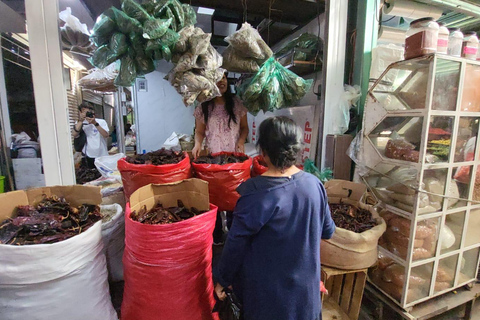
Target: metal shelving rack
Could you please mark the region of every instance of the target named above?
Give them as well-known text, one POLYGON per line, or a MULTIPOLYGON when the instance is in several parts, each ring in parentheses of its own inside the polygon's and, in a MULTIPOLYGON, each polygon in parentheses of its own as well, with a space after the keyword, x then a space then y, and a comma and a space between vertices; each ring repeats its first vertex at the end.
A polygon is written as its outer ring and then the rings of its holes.
POLYGON ((357 158, 364 166, 361 177, 380 201, 388 228, 379 245, 379 251, 383 264, 372 273, 369 281, 401 307, 405 309, 475 281, 479 264, 480 238, 480 142, 478 138, 480 118, 480 62, 435 54, 391 64, 369 91, 364 116, 363 133, 357 158))

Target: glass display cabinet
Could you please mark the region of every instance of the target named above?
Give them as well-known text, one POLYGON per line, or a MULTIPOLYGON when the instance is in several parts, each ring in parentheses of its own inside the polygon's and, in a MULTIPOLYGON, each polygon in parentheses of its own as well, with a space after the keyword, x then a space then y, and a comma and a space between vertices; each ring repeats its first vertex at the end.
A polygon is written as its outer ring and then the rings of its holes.
POLYGON ((370 281, 404 309, 441 294, 475 281, 479 262, 480 234, 480 169, 479 144, 480 100, 480 62, 434 54, 414 59, 402 61, 390 65, 369 91, 365 108, 363 131, 360 149, 363 169, 360 175, 381 203, 383 210, 381 214, 387 222, 387 230, 379 242, 379 264, 370 273, 370 281))

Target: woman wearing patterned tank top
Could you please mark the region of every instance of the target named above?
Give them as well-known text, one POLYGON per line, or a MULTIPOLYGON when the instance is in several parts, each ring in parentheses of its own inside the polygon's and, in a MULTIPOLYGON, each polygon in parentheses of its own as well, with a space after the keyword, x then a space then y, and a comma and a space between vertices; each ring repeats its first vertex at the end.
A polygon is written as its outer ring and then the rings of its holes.
POLYGON ((211 154, 223 151, 228 152, 239 152, 244 153, 244 144, 248 134, 247 111, 239 99, 232 94, 226 78, 226 73, 217 85, 222 95, 197 107, 194 113, 196 120, 195 141, 195 145, 192 151, 194 158, 198 157, 204 140, 206 137, 206 146, 211 154))

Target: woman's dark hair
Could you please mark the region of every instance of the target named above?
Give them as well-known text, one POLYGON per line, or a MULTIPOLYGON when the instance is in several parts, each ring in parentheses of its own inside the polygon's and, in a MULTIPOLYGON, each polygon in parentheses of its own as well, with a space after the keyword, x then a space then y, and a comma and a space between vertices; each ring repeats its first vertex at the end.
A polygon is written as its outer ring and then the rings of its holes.
MULTIPOLYGON (((224 96, 225 100, 225 108, 229 116, 229 118, 228 125, 230 129, 230 124, 232 120, 236 125, 237 121, 236 116, 234 112, 234 95, 231 91, 231 87, 227 84, 227 89, 223 96, 224 96)), ((214 102, 213 100, 202 103, 201 106, 204 117, 205 124, 209 123, 208 122, 209 113, 214 107, 214 102)))
POLYGON ((259 138, 257 142, 257 147, 259 148, 267 155, 274 166, 283 170, 288 168, 295 164, 299 152, 301 148, 301 142, 302 134, 301 130, 292 119, 282 116, 265 119, 260 125, 259 130, 259 138))

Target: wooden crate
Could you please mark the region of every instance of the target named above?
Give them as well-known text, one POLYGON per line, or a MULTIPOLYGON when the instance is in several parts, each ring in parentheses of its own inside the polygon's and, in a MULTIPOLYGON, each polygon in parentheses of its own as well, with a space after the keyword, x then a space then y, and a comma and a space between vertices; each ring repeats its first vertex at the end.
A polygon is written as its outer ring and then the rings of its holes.
POLYGON ((328 291, 328 298, 330 302, 337 304, 344 313, 352 320, 358 319, 367 274, 367 269, 351 270, 343 270, 322 266, 322 280, 325 284, 325 286, 328 291))

